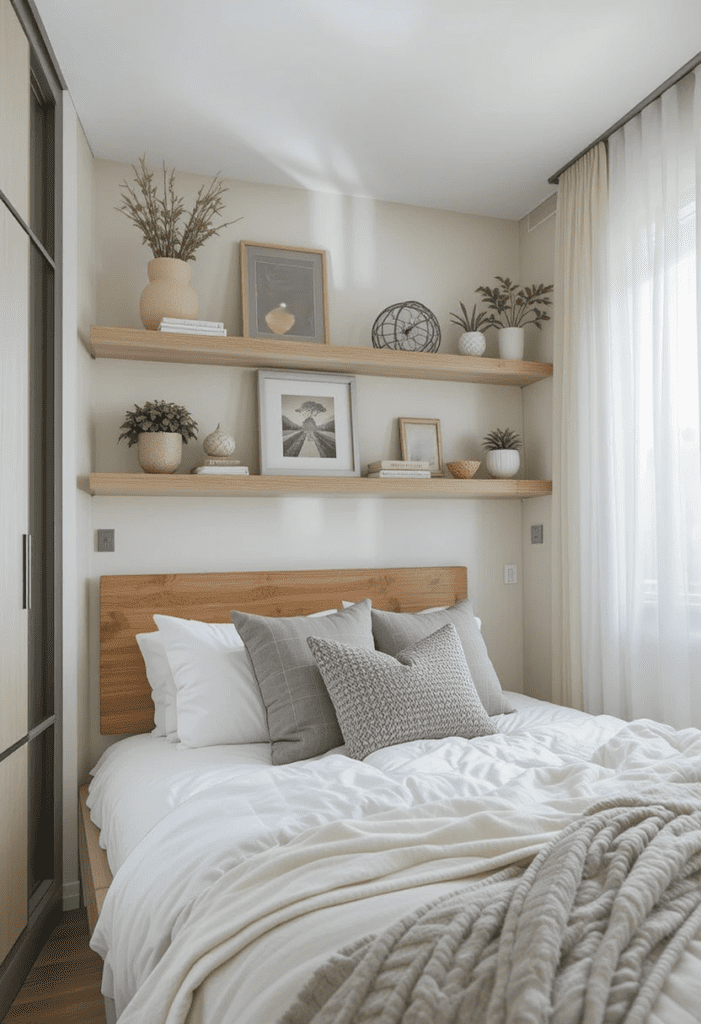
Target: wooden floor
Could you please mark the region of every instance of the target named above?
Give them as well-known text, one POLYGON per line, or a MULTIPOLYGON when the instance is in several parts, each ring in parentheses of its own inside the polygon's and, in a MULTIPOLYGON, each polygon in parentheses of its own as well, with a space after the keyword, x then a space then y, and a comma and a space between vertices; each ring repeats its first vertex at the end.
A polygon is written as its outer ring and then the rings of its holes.
POLYGON ((4 1020, 2 1024, 59 1024, 105 1024, 104 1006, 100 990, 102 959, 89 948, 89 934, 85 910, 64 912, 61 923, 55 928, 4 1020))

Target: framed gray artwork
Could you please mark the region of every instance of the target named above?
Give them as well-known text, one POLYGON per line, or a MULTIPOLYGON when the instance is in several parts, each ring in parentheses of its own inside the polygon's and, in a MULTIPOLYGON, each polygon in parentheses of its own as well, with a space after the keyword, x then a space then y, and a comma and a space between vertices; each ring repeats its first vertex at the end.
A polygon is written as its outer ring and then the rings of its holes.
POLYGON ((241 257, 243 336, 256 339, 283 340, 328 344, 329 340, 325 251, 241 241, 241 257))

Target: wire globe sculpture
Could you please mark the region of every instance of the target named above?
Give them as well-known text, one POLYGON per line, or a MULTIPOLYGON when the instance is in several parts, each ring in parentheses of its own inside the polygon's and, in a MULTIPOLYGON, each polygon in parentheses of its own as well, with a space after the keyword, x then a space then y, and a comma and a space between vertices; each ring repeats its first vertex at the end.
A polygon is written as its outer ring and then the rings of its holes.
POLYGON ((441 338, 441 330, 436 316, 422 303, 410 300, 389 306, 378 315, 372 327, 372 343, 374 348, 387 348, 406 351, 425 352, 435 352, 439 349, 441 338))

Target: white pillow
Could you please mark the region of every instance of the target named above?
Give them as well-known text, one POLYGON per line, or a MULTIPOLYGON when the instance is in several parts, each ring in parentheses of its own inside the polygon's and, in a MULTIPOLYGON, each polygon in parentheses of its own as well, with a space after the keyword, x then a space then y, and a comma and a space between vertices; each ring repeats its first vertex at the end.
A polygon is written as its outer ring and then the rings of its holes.
POLYGON ((175 685, 166 653, 159 632, 136 634, 136 639, 143 658, 155 708, 154 717, 155 728, 151 731, 153 735, 163 737, 168 735, 167 725, 170 724, 173 743, 177 738, 175 727, 175 685))
MULTIPOLYGON (((154 719, 155 727, 152 731, 153 735, 166 737, 171 743, 179 742, 177 711, 177 690, 170 663, 164 646, 161 631, 141 634, 136 636, 146 667, 147 678, 150 684, 155 708, 154 719)), ((320 616, 333 614, 337 609, 331 609, 313 614, 320 616)), ((269 741, 266 724, 264 742, 269 741)), ((180 622, 191 620, 175 619, 180 622)))
POLYGON ((233 623, 209 623, 161 615, 154 615, 172 673, 176 689, 177 735, 182 746, 199 747, 223 744, 269 742, 266 714, 250 657, 233 623))

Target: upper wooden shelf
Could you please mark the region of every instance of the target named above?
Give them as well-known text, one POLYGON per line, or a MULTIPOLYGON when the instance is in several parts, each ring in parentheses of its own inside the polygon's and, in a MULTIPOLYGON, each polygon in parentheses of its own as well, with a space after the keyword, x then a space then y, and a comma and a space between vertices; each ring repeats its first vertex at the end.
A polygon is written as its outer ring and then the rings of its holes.
POLYGON ((285 497, 296 494, 344 497, 501 499, 536 497, 551 494, 551 481, 510 479, 476 479, 462 480, 445 478, 396 480, 361 477, 285 476, 261 475, 237 476, 188 474, 95 473, 79 481, 81 488, 96 496, 285 497))
POLYGON ((359 347, 323 345, 282 340, 272 341, 230 337, 216 337, 99 326, 91 326, 89 349, 94 357, 105 358, 314 371, 330 371, 365 375, 519 386, 525 386, 552 376, 552 365, 548 363, 514 361, 481 357, 434 353, 421 353, 359 347))

